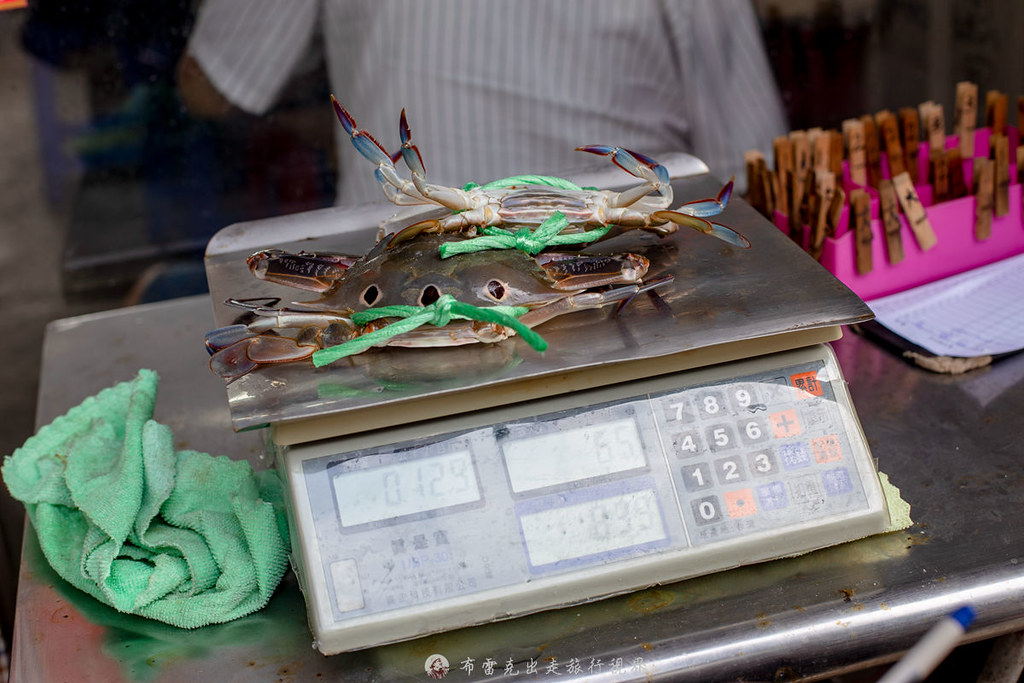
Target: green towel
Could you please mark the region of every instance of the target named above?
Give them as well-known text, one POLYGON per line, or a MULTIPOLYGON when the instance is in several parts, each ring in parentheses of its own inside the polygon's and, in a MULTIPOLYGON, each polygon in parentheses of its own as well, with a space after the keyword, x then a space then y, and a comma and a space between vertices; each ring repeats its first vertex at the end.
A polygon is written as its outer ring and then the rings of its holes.
POLYGON ((2 476, 12 495, 23 502, 48 562, 63 579, 116 609, 186 628, 228 621, 258 610, 266 604, 287 568, 287 527, 283 515, 281 484, 273 471, 255 474, 247 462, 174 448, 172 431, 152 418, 159 376, 151 370, 141 370, 135 379, 101 391, 41 429, 3 463, 2 476))

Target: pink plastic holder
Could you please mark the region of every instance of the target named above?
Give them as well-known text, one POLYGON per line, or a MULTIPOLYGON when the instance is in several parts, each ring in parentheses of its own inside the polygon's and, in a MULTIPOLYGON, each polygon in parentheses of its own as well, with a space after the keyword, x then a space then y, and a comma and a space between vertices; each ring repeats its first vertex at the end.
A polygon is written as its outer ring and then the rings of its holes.
MULTIPOLYGON (((899 213, 904 260, 894 265, 889 264, 884 230, 879 218, 877 190, 866 188, 871 198, 872 270, 862 275, 857 272, 854 234, 849 228, 849 206, 844 206, 835 237, 825 239, 820 263, 863 299, 867 300, 894 293, 1000 260, 1024 252, 1024 220, 1022 216, 1022 185, 1015 182, 1016 168, 1013 157, 1017 136, 1016 129, 1010 129, 1011 154, 1008 214, 1000 217, 993 215, 991 235, 987 240, 977 240, 974 235, 975 198, 969 196, 933 205, 930 184, 920 184, 915 186, 937 238, 936 245, 926 252, 921 250, 905 216, 899 213)), ((976 154, 988 148, 989 129, 979 129, 976 133, 976 154)), ((928 157, 927 145, 923 142, 919 154, 920 178, 927 179, 928 157)), ((779 230, 789 233, 789 220, 785 214, 775 212, 774 221, 779 230)), ((807 248, 811 231, 805 225, 797 237, 802 247, 807 248)), ((969 188, 972 179, 973 159, 964 162, 965 178, 969 188)), ((849 182, 848 173, 844 166, 844 188, 849 197, 850 190, 859 187, 849 182)), ((956 135, 947 138, 947 149, 959 144, 956 135)), ((883 176, 888 177, 888 166, 883 157, 883 176)))

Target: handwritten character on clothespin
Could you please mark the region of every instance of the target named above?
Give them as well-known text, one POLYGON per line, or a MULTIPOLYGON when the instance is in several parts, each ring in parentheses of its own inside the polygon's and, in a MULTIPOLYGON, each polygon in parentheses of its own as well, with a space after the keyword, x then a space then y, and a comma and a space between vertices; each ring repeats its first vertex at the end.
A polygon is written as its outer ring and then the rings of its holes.
POLYGON ((927 251, 937 244, 937 238, 928 218, 927 213, 918 196, 908 174, 905 172, 896 176, 892 179, 896 190, 897 197, 917 242, 922 251, 927 251))
POLYGON ((869 273, 873 269, 871 246, 873 238, 871 227, 870 197, 865 190, 857 188, 850 191, 851 219, 855 238, 856 260, 856 266, 858 274, 863 275, 869 273))
POLYGON ((945 127, 944 114, 942 106, 932 101, 920 103, 919 108, 921 120, 927 136, 930 154, 941 153, 945 148, 945 127))
POLYGON ((904 259, 904 253, 901 235, 901 223, 899 217, 899 211, 895 188, 893 182, 887 179, 882 181, 879 186, 880 213, 885 235, 888 260, 890 264, 895 265, 904 259))
POLYGON ((828 169, 817 169, 814 174, 815 182, 812 201, 814 212, 812 216, 812 224, 810 244, 810 253, 815 259, 820 259, 827 233, 828 217, 835 189, 835 177, 828 169))

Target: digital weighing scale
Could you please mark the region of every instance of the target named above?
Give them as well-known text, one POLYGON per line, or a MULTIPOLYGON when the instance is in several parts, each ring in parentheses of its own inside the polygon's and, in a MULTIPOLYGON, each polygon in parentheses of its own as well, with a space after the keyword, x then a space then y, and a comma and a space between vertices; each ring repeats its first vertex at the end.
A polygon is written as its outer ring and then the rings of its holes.
MULTIPOLYGON (((687 230, 663 239, 633 231, 607 244, 608 249, 642 252, 652 260, 652 275, 673 274, 674 285, 658 297, 639 297, 616 318, 607 310, 576 312, 538 328, 551 345, 542 356, 519 341, 436 350, 385 349, 317 370, 304 363, 260 369, 228 385, 229 405, 236 430, 270 424, 275 453, 288 495, 294 566, 304 593, 316 648, 332 654, 586 601, 753 562, 791 555, 882 532, 890 523, 883 493, 838 365, 826 342, 838 338, 841 326, 871 318, 868 307, 746 204, 734 199, 720 220, 747 236, 753 247, 742 251, 687 230)), ((251 279, 244 256, 263 247, 362 252, 373 243, 376 224, 395 210, 385 206, 329 210, 228 228, 211 241, 206 264, 214 301, 262 294, 301 300, 303 293, 251 279)), ((669 157, 677 201, 714 195, 720 186, 692 156, 669 157)), ((585 181, 604 188, 623 179, 618 175, 585 181)), ((217 324, 229 324, 232 312, 216 305, 217 324)))

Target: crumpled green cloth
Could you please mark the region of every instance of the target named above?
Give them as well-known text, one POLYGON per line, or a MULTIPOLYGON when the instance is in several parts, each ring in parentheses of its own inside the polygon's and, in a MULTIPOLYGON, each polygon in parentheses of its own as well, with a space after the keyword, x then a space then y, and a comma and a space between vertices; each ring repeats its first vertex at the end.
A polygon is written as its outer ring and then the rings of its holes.
POLYGON ((287 568, 288 543, 281 485, 273 470, 256 475, 248 463, 175 448, 171 429, 152 419, 158 382, 157 373, 141 369, 136 378, 101 391, 41 429, 3 463, 2 476, 12 495, 23 502, 47 560, 63 579, 116 609, 188 629, 228 621, 259 610, 267 603, 287 568))

